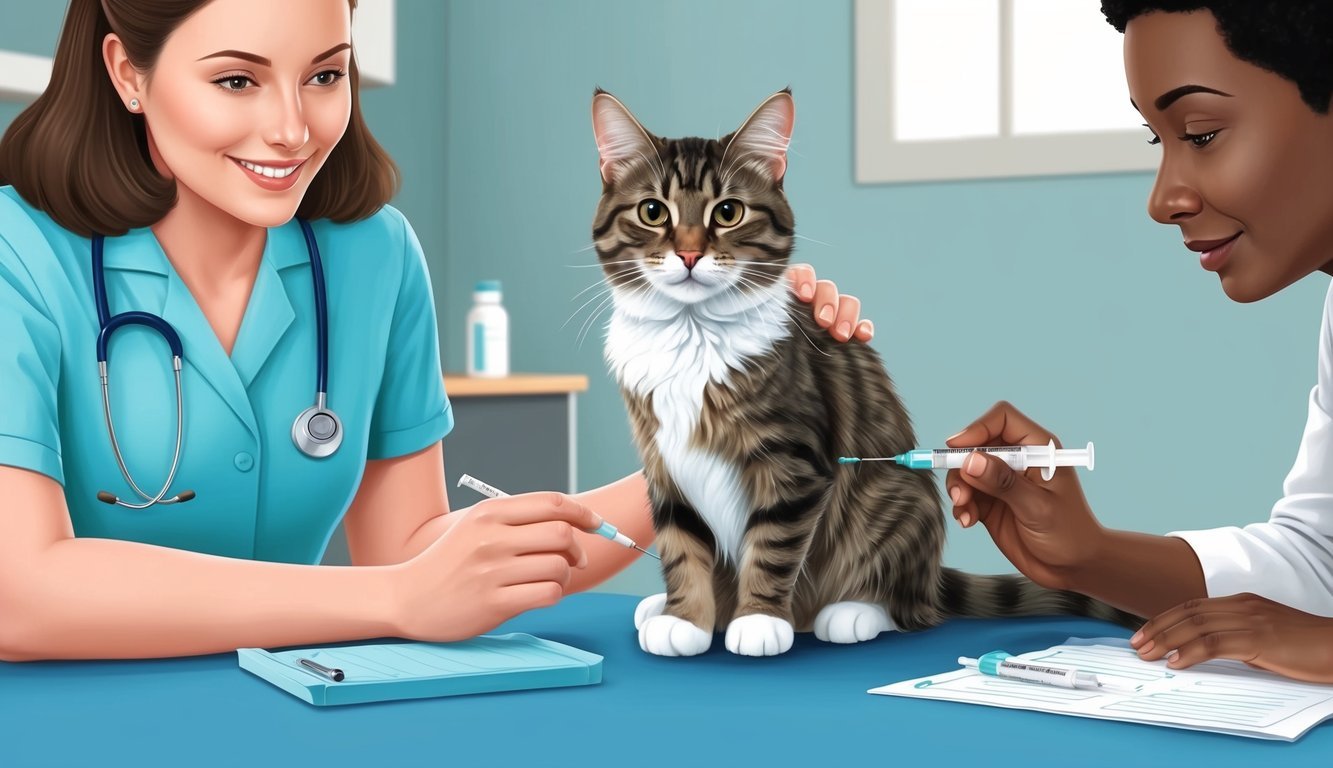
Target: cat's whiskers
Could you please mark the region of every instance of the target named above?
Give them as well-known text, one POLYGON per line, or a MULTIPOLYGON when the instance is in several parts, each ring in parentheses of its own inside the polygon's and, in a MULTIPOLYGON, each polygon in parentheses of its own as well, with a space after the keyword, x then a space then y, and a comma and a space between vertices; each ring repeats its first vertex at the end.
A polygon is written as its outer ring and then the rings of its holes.
POLYGON ((602 278, 596 281, 573 296, 570 300, 575 301, 586 292, 602 285, 610 285, 607 277, 603 276, 602 278))
MULTIPOLYGON (((580 350, 595 324, 597 318, 609 307, 614 306, 615 297, 614 290, 617 286, 613 286, 607 290, 605 298, 590 314, 581 327, 579 333, 576 337, 576 348, 580 350)), ((640 272, 621 287, 633 287, 628 296, 635 297, 651 289, 646 275, 640 272)))
MULTIPOLYGON (((602 278, 582 290, 578 293, 571 297, 571 301, 575 301, 586 292, 600 285, 612 285, 608 276, 603 275, 602 278)), ((617 262, 614 264, 637 264, 636 259, 631 261, 617 262)), ((574 310, 576 314, 580 310, 574 310)))
MULTIPOLYGON (((613 287, 608 285, 605 289, 601 290, 574 311, 561 326, 562 329, 577 315, 590 304, 599 300, 611 293, 613 287)), ((580 295, 590 289, 604 283, 606 281, 600 281, 589 288, 580 293, 580 295)), ((577 296, 570 300, 577 300, 577 296)))
POLYGON ((588 264, 572 264, 562 265, 568 268, 601 268, 605 266, 615 266, 631 264, 635 264, 639 262, 639 258, 626 260, 607 262, 603 262, 588 264))
POLYGON ((792 236, 798 238, 812 242, 829 247, 833 247, 832 244, 819 240, 797 233, 792 233, 792 236))
MULTIPOLYGON (((826 357, 831 357, 831 355, 816 344, 805 332, 798 321, 793 309, 786 305, 786 303, 777 303, 777 306, 792 320, 792 324, 806 339, 815 350, 826 357)), ((744 269, 737 272, 739 280, 756 289, 761 289, 764 287, 746 277, 744 269)))
POLYGON ((581 350, 582 346, 601 313, 605 311, 607 307, 612 306, 614 302, 614 294, 610 294, 604 298, 600 304, 590 313, 581 326, 579 332, 576 336, 576 349, 581 350))
MULTIPOLYGON (((584 309, 590 304, 611 293, 615 287, 611 282, 609 276, 603 276, 602 278, 581 291, 572 298, 571 301, 577 300, 582 295, 588 291, 600 286, 606 286, 605 288, 586 301, 571 314, 561 326, 562 329, 584 309)), ((627 284, 632 285, 636 282, 643 279, 642 275, 635 275, 627 284)))

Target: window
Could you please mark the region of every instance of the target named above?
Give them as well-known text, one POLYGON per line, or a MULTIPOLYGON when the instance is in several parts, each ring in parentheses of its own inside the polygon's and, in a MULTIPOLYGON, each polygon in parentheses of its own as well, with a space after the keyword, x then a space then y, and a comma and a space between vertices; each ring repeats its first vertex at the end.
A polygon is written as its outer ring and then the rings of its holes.
POLYGON ((1151 137, 1130 102, 1122 65, 1123 36, 1107 23, 1095 3, 1064 0, 856 0, 856 181, 865 183, 1154 170, 1160 155, 1146 141, 1151 137))

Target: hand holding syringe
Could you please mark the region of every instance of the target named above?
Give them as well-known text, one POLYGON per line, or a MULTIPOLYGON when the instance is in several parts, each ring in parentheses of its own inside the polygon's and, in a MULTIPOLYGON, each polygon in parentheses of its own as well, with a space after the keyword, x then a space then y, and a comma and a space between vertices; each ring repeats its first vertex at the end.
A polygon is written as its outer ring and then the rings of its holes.
MULTIPOLYGON (((600 527, 585 532, 598 535, 622 546, 633 549, 659 560, 659 556, 641 547, 631 539, 618 531, 617 527, 604 520, 600 527)), ((490 498, 506 497, 510 495, 494 487, 467 474, 463 474, 458 482, 458 486, 466 486, 490 498)))
POLYGON ((969 455, 974 452, 983 452, 1002 458, 1012 469, 1020 471, 1030 468, 1042 468, 1042 479, 1049 481, 1058 466, 1082 466, 1092 471, 1094 463, 1094 447, 1090 441, 1084 449, 1064 449, 1056 447, 1052 440, 1046 445, 1000 446, 940 449, 917 449, 891 457, 838 457, 838 464, 849 464, 874 461, 891 461, 912 469, 960 469, 969 455))

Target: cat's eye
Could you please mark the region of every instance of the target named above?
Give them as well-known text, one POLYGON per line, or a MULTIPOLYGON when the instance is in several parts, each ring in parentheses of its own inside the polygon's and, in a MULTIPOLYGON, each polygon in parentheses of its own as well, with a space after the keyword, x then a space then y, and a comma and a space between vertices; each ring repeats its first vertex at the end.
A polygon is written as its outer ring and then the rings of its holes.
POLYGON ((654 227, 661 226, 667 222, 669 215, 666 205, 660 201, 655 199, 646 199, 639 205, 638 212, 640 219, 644 224, 654 227))
POLYGON ((732 227, 740 222, 744 214, 744 206, 739 200, 729 199, 719 203, 714 207, 712 217, 717 225, 723 227, 732 227))

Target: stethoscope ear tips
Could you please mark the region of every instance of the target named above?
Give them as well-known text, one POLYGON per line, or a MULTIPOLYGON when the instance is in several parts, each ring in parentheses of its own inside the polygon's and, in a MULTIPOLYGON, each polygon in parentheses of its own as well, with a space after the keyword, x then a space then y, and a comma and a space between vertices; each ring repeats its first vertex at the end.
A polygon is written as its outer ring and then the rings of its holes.
MULTIPOLYGON (((170 499, 159 500, 157 503, 169 504, 174 503, 182 503, 193 499, 197 495, 191 490, 187 490, 176 495, 170 499)), ((116 505, 122 504, 119 497, 107 491, 99 491, 96 495, 97 499, 107 504, 116 505)), ((125 506, 136 509, 139 509, 149 505, 139 505, 123 504, 125 506)))

